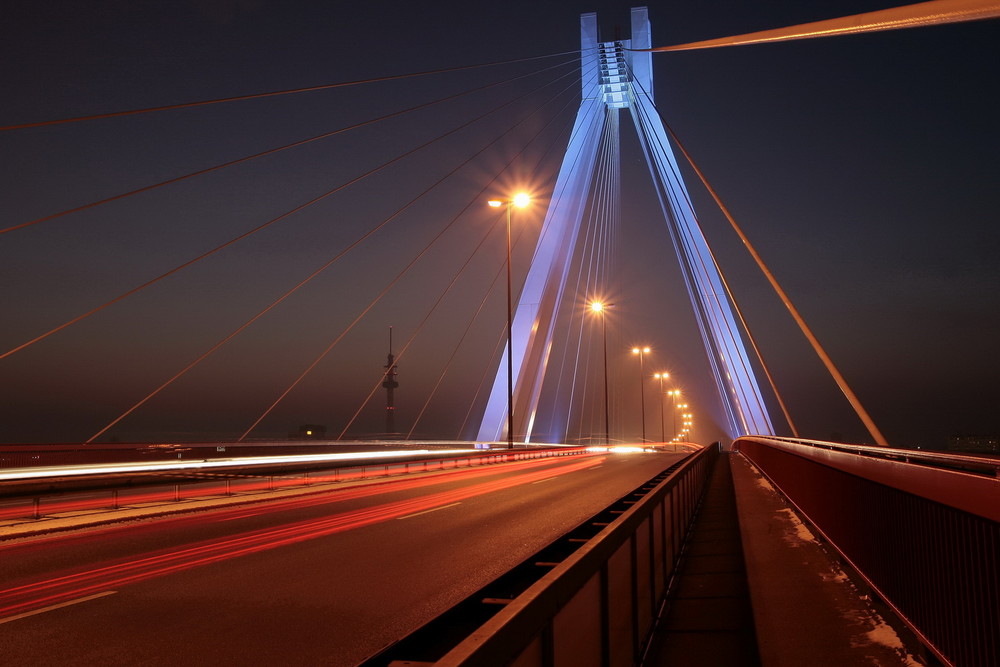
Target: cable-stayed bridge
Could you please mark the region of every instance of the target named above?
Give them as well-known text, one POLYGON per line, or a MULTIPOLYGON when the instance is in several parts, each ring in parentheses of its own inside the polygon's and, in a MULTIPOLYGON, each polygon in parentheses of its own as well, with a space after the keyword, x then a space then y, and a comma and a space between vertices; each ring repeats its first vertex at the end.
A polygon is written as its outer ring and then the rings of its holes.
MULTIPOLYGON (((688 389, 705 440, 767 430, 738 413, 749 404, 772 416, 776 432, 793 433, 771 387, 753 388, 764 368, 741 348, 750 341, 718 282, 693 272, 694 260, 710 267, 709 247, 691 248, 677 230, 697 230, 694 214, 711 221, 712 246, 734 243, 692 172, 670 186, 674 149, 668 147, 646 55, 623 49, 611 56, 624 67, 626 104, 616 115, 636 115, 643 139, 637 142, 631 123, 622 128, 625 164, 615 164, 614 137, 572 131, 583 87, 604 86, 609 54, 599 55, 593 33, 588 50, 517 62, 377 81, 380 76, 282 95, 232 95, 229 103, 148 105, 168 109, 32 127, 12 121, 4 134, 25 156, 10 186, 4 233, 12 312, 3 343, 8 384, 14 387, 4 441, 134 440, 155 433, 162 437, 277 438, 305 423, 326 424, 329 434, 371 434, 385 431, 379 375, 392 326, 400 350, 395 430, 404 435, 501 440, 504 425, 493 416, 479 429, 504 364, 502 222, 482 202, 527 188, 537 196, 530 210, 515 211, 512 271, 515 297, 534 291, 545 262, 532 263, 546 216, 559 214, 573 200, 557 176, 581 159, 580 146, 597 151, 591 181, 577 233, 579 252, 563 266, 561 307, 569 310, 543 365, 535 348, 532 373, 547 369, 551 379, 517 386, 517 439, 581 441, 607 432, 622 441, 657 432, 658 390, 651 378, 638 379, 633 345, 653 345, 649 371, 673 373, 668 389, 688 389), (609 417, 601 424, 601 344, 596 317, 585 317, 587 300, 608 300, 609 417), (272 103, 289 120, 266 129, 259 105, 272 103), (684 215, 684 179, 700 204, 684 215), (314 115, 330 114, 332 100, 340 123, 315 123, 314 115), (688 292, 718 299, 714 317, 707 297, 686 306, 688 292), (225 118, 236 130, 228 136, 212 136, 225 118), (72 396, 87 396, 94 409, 74 406, 72 396), (740 383, 726 384, 735 367, 746 377, 740 383), (642 148, 657 167, 651 180, 642 148), (539 412, 546 426, 526 423, 539 412), (742 341, 728 350, 722 340, 742 341)), ((809 435, 859 428, 853 439, 878 441, 856 418, 806 425, 809 435)), ((769 341, 774 362, 793 353, 784 334, 769 341)), ((799 341, 791 366, 797 370, 812 353, 799 341)), ((796 380, 784 380, 790 401, 805 391, 796 380)), ((833 398, 843 391, 824 378, 833 398)), ((774 324, 754 327, 767 338, 774 324)), ((809 412, 801 400, 791 412, 809 412)), ((523 328, 538 320, 521 316, 523 328)))
MULTIPOLYGON (((4 126, 4 137, 47 136, 46 141, 81 147, 81 153, 37 162, 45 172, 96 170, 40 198, 32 189, 16 199, 2 228, 18 308, 0 352, 11 376, 9 412, 6 440, 111 442, 216 439, 232 444, 323 432, 330 441, 365 437, 558 444, 700 441, 800 433, 754 332, 701 224, 695 189, 716 193, 673 133, 656 100, 662 91, 647 10, 634 8, 626 34, 602 35, 595 14, 581 16, 579 51, 287 90, 4 126), (239 112, 227 137, 198 132, 199 121, 262 102, 274 97, 288 123, 262 134, 272 141, 248 153, 239 141, 266 117, 239 112), (316 132, 318 109, 297 110, 291 100, 335 93, 338 124, 316 132), (155 118, 167 118, 197 140, 182 151, 156 145, 155 118), (122 143, 127 160, 102 171, 101 146, 122 143), (653 206, 639 207, 631 188, 641 179, 653 206), (102 126, 79 145, 75 127, 102 126), (512 206, 517 192, 530 195, 527 208, 512 206)), ((932 504, 890 515, 935 516, 937 502, 961 518, 942 520, 940 535, 961 544, 953 568, 962 572, 961 586, 983 588, 975 609, 987 620, 995 576, 980 547, 994 543, 995 521, 980 510, 996 488, 981 479, 984 461, 910 460, 907 453, 841 447, 766 438, 739 441, 743 451, 852 562, 875 556, 840 544, 858 542, 858 531, 829 516, 819 486, 848 494, 844 475, 891 487, 932 504), (979 477, 947 479, 945 494, 928 468, 941 464, 979 477)), ((991 651, 975 632, 957 641, 942 619, 919 617, 930 602, 887 591, 910 584, 882 580, 883 562, 858 569, 941 660, 970 665, 991 651), (964 642, 976 645, 971 654, 951 653, 964 642)), ((728 209, 723 215, 774 289, 867 432, 858 440, 889 444, 728 209)), ((453 507, 479 490, 381 512, 363 525, 453 507)), ((651 562, 677 557, 662 508, 647 528, 664 546, 651 562)), ((605 665, 639 649, 638 628, 627 652, 607 627, 600 636, 605 665)), ((992 10, 944 2, 952 19, 984 18, 992 10)), ((933 547, 919 553, 923 564, 946 557, 933 547)), ((898 17, 869 21, 880 26, 922 21, 898 17)), ((329 529, 311 525, 289 545, 329 529)), ((685 499, 684 483, 662 481, 685 499)), ((195 562, 166 566, 163 572, 186 569, 195 562)), ((633 600, 635 629, 644 614, 633 600)), ((543 474, 511 485, 547 481, 543 474)))

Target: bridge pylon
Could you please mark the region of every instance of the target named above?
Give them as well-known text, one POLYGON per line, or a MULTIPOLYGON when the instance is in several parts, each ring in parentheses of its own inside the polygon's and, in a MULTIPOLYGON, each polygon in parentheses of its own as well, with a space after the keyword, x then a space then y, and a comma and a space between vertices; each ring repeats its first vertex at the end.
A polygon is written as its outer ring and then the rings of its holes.
MULTIPOLYGON (((773 428, 720 275, 698 221, 653 99, 652 53, 629 50, 651 48, 651 30, 646 7, 631 9, 631 39, 599 43, 596 12, 581 15, 581 65, 582 99, 527 276, 515 310, 511 328, 515 417, 513 427, 515 440, 532 441, 543 387, 552 357, 555 328, 567 290, 571 266, 581 235, 581 226, 591 193, 610 184, 599 179, 617 179, 616 172, 595 169, 600 145, 611 146, 617 157, 619 112, 627 109, 636 129, 681 270, 726 416, 725 427, 731 437, 749 434, 773 434, 773 428)), ((501 441, 507 438, 507 353, 505 349, 476 438, 482 441, 501 441)), ((551 409, 563 414, 547 416, 547 432, 539 440, 565 442, 571 391, 566 398, 551 409)))

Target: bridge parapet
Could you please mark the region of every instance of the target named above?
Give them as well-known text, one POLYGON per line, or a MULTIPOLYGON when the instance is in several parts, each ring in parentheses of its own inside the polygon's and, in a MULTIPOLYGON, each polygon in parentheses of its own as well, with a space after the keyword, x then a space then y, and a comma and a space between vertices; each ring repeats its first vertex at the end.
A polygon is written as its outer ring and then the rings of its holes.
MULTIPOLYGON (((524 566, 550 568, 521 591, 503 599, 491 596, 492 584, 398 643, 363 663, 362 667, 405 664, 444 667, 480 667, 565 665, 638 665, 652 637, 658 614, 677 564, 682 542, 694 515, 719 448, 715 445, 699 449, 582 526, 590 537, 565 536, 561 541, 575 542, 572 552, 550 561, 553 554, 564 550, 558 544, 525 562, 524 566), (500 609, 479 621, 477 608, 488 604, 500 609), (453 643, 455 631, 463 635, 453 643)), ((498 590, 512 587, 502 576, 498 590)))
POLYGON ((1000 461, 990 458, 768 437, 743 437, 732 446, 758 468, 886 602, 940 660, 949 665, 1000 665, 1000 642, 995 631, 1000 625, 1000 584, 996 559, 1000 549, 1000 461))

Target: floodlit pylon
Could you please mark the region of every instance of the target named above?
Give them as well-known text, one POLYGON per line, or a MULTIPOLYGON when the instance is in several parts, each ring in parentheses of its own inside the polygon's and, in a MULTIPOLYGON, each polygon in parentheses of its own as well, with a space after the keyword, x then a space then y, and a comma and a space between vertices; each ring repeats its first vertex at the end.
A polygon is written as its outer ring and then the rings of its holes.
MULTIPOLYGON (((651 48, 651 31, 646 7, 631 9, 631 39, 599 43, 596 12, 581 15, 581 64, 582 100, 528 273, 515 312, 511 329, 515 412, 514 439, 530 442, 552 347, 558 311, 566 291, 567 282, 589 194, 594 188, 596 155, 608 127, 617 128, 619 110, 630 110, 678 259, 728 421, 728 434, 732 437, 749 434, 773 435, 771 422, 717 268, 696 217, 662 123, 653 102, 652 54, 629 50, 651 48)), ((507 397, 507 354, 505 350, 476 438, 481 441, 500 441, 506 439, 507 397)), ((553 432, 551 425, 546 440, 563 442, 566 433, 553 432)))

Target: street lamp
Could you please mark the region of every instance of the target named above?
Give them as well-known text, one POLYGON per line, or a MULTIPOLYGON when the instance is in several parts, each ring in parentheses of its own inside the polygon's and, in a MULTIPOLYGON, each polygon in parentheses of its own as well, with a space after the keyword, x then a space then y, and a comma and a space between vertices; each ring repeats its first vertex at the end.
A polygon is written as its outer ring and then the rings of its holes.
POLYGON ((644 399, 644 355, 651 351, 651 347, 646 346, 642 347, 636 347, 632 348, 632 353, 639 356, 640 366, 640 401, 642 426, 641 424, 642 443, 646 442, 645 422, 644 399))
POLYGON ((598 301, 592 301, 589 307, 592 313, 601 315, 603 346, 604 386, 604 408, 605 416, 604 441, 605 445, 609 445, 609 416, 608 383, 607 348, 606 315, 606 310, 615 304, 608 304, 598 301))
POLYGON ((509 449, 513 449, 513 430, 514 426, 513 415, 512 351, 512 289, 511 266, 511 208, 515 206, 522 208, 530 204, 530 196, 524 193, 518 193, 513 198, 506 201, 498 200, 488 200, 488 206, 498 208, 506 204, 506 256, 507 278, 507 374, 508 396, 507 439, 509 449))
POLYGON ((661 419, 661 442, 665 442, 665 430, 664 407, 664 401, 663 380, 670 378, 669 373, 664 372, 660 373, 655 373, 654 376, 659 382, 659 391, 661 419))

